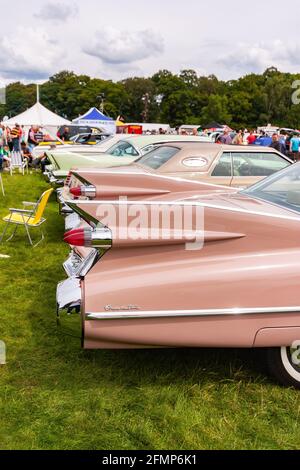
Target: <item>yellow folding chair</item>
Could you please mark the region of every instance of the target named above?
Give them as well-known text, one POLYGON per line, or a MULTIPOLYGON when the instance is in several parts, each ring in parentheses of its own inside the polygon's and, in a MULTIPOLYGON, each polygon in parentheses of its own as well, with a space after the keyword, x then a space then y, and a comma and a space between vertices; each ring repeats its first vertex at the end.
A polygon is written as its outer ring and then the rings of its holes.
POLYGON ((1 244, 6 234, 8 228, 10 224, 15 225, 12 235, 6 241, 11 241, 14 237, 16 233, 19 226, 24 226, 31 246, 35 247, 39 245, 44 239, 44 234, 41 227, 46 220, 43 216, 46 206, 51 195, 54 189, 50 189, 43 194, 37 203, 23 202, 24 209, 10 209, 10 214, 3 219, 6 224, 5 228, 1 236, 0 240, 0 244, 1 244), (40 228, 41 234, 41 239, 34 245, 30 233, 30 229, 34 228, 40 228), (25 207, 32 207, 32 210, 25 209, 25 207))

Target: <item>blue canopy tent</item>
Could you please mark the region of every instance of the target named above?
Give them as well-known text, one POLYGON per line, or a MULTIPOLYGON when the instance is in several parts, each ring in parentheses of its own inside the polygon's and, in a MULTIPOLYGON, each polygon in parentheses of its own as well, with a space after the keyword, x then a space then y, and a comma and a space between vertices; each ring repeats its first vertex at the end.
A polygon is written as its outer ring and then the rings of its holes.
POLYGON ((87 113, 83 115, 74 120, 73 123, 77 124, 81 126, 97 127, 103 129, 103 131, 112 134, 116 134, 116 124, 114 120, 100 112, 97 108, 93 107, 87 113))

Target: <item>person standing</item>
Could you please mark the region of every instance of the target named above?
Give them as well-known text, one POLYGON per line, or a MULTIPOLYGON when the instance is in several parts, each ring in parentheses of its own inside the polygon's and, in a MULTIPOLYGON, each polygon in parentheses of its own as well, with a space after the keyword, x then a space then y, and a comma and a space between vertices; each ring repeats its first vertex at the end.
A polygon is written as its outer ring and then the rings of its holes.
POLYGON ((39 144, 44 141, 44 135, 40 127, 37 126, 35 129, 35 132, 34 137, 38 145, 39 144))
POLYGON ((33 126, 31 126, 28 135, 27 144, 30 152, 32 152, 34 148, 38 145, 38 143, 35 138, 35 127, 33 126))
POLYGON ((30 151, 28 147, 27 147, 25 142, 21 142, 21 150, 23 158, 25 158, 30 166, 31 166, 32 162, 32 156, 30 151))
POLYGON ((292 137, 293 139, 293 134, 289 133, 288 133, 285 140, 286 149, 286 153, 289 157, 290 151, 290 144, 292 137))
POLYGON ((61 140, 65 142, 71 141, 70 140, 70 131, 69 127, 65 127, 63 134, 61 136, 61 140))
POLYGON ((7 126, 3 126, 3 139, 4 145, 2 146, 9 146, 10 136, 10 130, 7 126))
POLYGON ((300 159, 299 158, 300 140, 298 135, 296 134, 294 134, 294 135, 290 142, 290 151, 295 162, 296 162, 300 159))
POLYGON ((256 136, 253 131, 250 131, 250 133, 248 137, 247 138, 248 145, 253 145, 256 140, 256 136))
POLYGON ((0 150, 2 150, 5 144, 4 141, 4 126, 1 125, 0 128, 0 150))
POLYGON ((12 151, 16 152, 20 152, 21 148, 20 147, 20 134, 21 130, 19 125, 17 123, 14 128, 11 131, 12 147, 12 151))
POLYGON ((285 145, 280 141, 280 138, 278 134, 273 134, 272 138, 272 142, 270 145, 270 147, 285 155, 286 153, 285 145))
POLYGON ((241 130, 236 134, 236 135, 233 140, 232 143, 232 144, 237 145, 243 145, 243 134, 241 130))
POLYGON ((220 136, 219 141, 221 144, 228 145, 232 144, 232 139, 230 135, 228 130, 225 130, 227 131, 223 131, 225 132, 220 136))
POLYGON ((21 144, 26 142, 26 134, 24 125, 22 125, 21 128, 21 144))
POLYGON ((6 134, 5 132, 6 137, 6 141, 10 151, 12 151, 13 146, 12 141, 11 134, 11 130, 7 125, 6 130, 6 134))

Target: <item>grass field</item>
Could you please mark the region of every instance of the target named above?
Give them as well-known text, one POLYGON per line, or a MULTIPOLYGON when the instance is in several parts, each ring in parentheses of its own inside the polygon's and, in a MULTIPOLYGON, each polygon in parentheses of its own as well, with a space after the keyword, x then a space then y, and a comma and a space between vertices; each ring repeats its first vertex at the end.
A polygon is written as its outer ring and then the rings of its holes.
MULTIPOLYGON (((0 367, 0 449, 123 449, 296 449, 300 447, 300 393, 293 390, 279 388, 266 374, 260 352, 223 350, 133 351, 104 351, 88 352, 82 351, 76 339, 62 336, 55 329, 55 294, 57 282, 65 278, 61 265, 68 253, 68 248, 62 241, 64 226, 53 197, 47 209, 47 238, 43 245, 35 249, 29 247, 21 230, 15 242, 0 247, 0 253, 10 255, 11 259, 0 259, 1 300, 0 305, 0 339, 7 344, 7 365, 0 367)), ((9 207, 22 207, 22 200, 35 200, 47 186, 39 174, 24 176, 4 176, 7 198, 0 197, 0 210, 1 220, 9 207)))

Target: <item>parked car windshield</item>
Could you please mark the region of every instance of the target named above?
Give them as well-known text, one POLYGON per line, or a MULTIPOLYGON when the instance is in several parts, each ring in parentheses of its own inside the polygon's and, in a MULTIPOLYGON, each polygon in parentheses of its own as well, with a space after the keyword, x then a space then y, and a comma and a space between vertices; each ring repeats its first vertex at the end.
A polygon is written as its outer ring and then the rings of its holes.
POLYGON ((271 176, 259 183, 243 191, 242 194, 245 194, 265 200, 295 211, 300 212, 300 163, 293 165, 271 176))
POLYGON ((126 156, 139 156, 139 152, 135 149, 133 145, 126 141, 121 141, 111 147, 107 152, 108 154, 119 157, 126 156))
MULTIPOLYGON (((109 135, 108 138, 107 136, 105 140, 104 138, 105 142, 105 143, 109 143, 110 140, 114 139, 115 136, 113 135, 109 135)), ((103 144, 103 140, 102 139, 99 143, 98 141, 96 145, 99 146, 103 144)))
POLYGON ((104 140, 109 136, 107 136, 103 134, 80 134, 71 138, 70 140, 77 143, 78 144, 84 144, 91 143, 96 144, 104 140))
POLYGON ((155 170, 159 169, 163 165, 176 155, 180 150, 179 148, 164 146, 160 146, 149 152, 137 160, 136 163, 146 166, 155 170))

